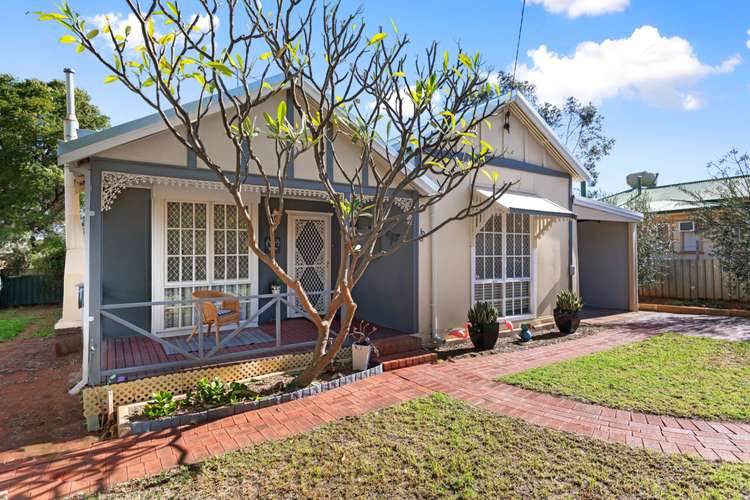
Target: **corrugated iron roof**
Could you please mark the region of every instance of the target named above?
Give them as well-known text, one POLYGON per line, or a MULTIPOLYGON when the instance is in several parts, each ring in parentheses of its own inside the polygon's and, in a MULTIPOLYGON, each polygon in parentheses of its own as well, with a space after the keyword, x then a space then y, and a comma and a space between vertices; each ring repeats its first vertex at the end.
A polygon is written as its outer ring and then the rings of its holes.
POLYGON ((643 195, 648 195, 650 208, 654 212, 670 212, 696 209, 709 204, 697 201, 702 200, 709 203, 720 198, 722 182, 728 179, 737 179, 743 176, 704 180, 651 187, 642 187, 640 196, 638 188, 635 188, 605 197, 601 200, 618 206, 626 206, 632 201, 643 195))

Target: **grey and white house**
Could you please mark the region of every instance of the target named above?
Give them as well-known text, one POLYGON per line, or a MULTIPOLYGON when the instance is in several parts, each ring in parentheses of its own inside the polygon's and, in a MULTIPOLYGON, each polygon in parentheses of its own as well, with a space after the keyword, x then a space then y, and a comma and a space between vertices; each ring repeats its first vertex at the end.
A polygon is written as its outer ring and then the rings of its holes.
MULTIPOLYGON (((212 173, 173 137, 157 114, 98 131, 78 131, 71 98, 64 142, 59 145, 59 162, 65 166, 67 243, 64 311, 58 329, 82 329, 85 353, 82 386, 131 379, 167 372, 311 349, 315 331, 300 314, 291 296, 270 294, 274 276, 247 250, 245 229, 228 194, 212 173), (241 297, 242 329, 230 324, 218 344, 204 333, 187 340, 195 321, 193 291, 220 290, 241 297), (81 191, 86 207, 78 207, 81 191)), ((576 290, 592 305, 623 310, 638 307, 634 264, 636 212, 573 196, 572 185, 590 178, 526 100, 517 94, 506 105, 511 112, 510 132, 503 128, 504 111, 493 128, 482 126, 478 133, 504 155, 490 165, 503 179, 517 181, 510 192, 482 217, 451 224, 432 237, 405 247, 373 264, 355 290, 358 319, 376 324, 382 336, 413 335, 426 341, 464 323, 467 308, 476 300, 491 301, 509 320, 543 320, 551 316, 556 294, 563 289, 576 290)), ((258 215, 262 178, 251 170, 243 179, 242 191, 261 244, 277 246, 282 262, 324 308, 341 252, 337 226, 323 194, 315 165, 304 153, 295 159, 287 185, 283 230, 277 241, 269 241, 265 218, 258 215)), ((233 170, 234 160, 216 114, 204 117, 202 135, 213 156, 233 170)), ((413 230, 427 229, 451 213, 470 196, 485 196, 482 186, 475 192, 458 190, 417 223, 413 230)), ((359 164, 359 146, 340 138, 334 147, 341 163, 359 164)), ((404 193, 403 201, 438 188, 426 176, 404 193)), ((254 146, 261 156, 273 150, 260 140, 254 146)), ((331 169, 336 185, 345 190, 344 178, 331 169)), ((275 110, 277 103, 270 101, 258 113, 275 110)), ((296 118, 293 106, 289 106, 290 121, 296 118)))

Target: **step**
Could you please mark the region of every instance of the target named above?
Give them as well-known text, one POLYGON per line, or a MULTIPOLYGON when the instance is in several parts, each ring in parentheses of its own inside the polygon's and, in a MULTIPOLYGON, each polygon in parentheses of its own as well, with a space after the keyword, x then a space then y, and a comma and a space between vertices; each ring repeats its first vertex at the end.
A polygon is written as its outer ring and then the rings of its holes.
POLYGON ((401 336, 398 336, 380 339, 373 339, 373 343, 377 348, 381 356, 387 356, 393 354, 415 351, 422 348, 422 342, 420 338, 412 335, 405 335, 401 336))
POLYGON ((380 357, 380 361, 383 365, 383 371, 391 371, 400 368, 430 363, 437 361, 437 353, 428 351, 420 348, 420 349, 412 351, 399 353, 380 357))

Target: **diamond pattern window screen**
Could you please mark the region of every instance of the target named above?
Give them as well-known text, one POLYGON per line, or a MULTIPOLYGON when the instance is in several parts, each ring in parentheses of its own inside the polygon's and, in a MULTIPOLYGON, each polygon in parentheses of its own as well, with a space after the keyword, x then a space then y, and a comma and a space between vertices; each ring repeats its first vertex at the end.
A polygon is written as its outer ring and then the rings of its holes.
POLYGON ((294 276, 299 279, 303 287, 307 292, 311 301, 318 311, 322 311, 326 308, 328 297, 322 293, 327 287, 329 281, 328 236, 327 227, 328 221, 321 218, 307 218, 303 216, 291 218, 294 241, 294 246, 292 250, 293 268, 294 276))
POLYGON ((214 212, 213 216, 214 224, 213 232, 214 244, 214 253, 213 260, 214 264, 213 275, 215 281, 223 281, 246 280, 250 278, 249 254, 247 243, 247 226, 244 217, 239 216, 236 206, 232 205, 214 204, 213 208, 214 212))
POLYGON ((501 315, 510 316, 528 315, 531 311, 531 249, 530 216, 525 214, 510 214, 497 214, 489 218, 485 224, 474 237, 474 255, 472 285, 472 302, 482 301, 488 302, 497 308, 501 315))
POLYGON ((206 249, 207 223, 206 217, 207 207, 205 203, 180 202, 167 202, 167 223, 166 246, 167 251, 166 270, 166 278, 168 283, 202 282, 207 280, 207 253, 206 249))
MULTIPOLYGON (((164 300, 191 300, 193 291, 209 289, 225 291, 238 296, 247 296, 251 294, 251 274, 249 253, 247 247, 246 222, 238 214, 235 205, 169 201, 166 205, 166 264, 164 294, 164 300)), ((164 306, 164 329, 174 329, 190 327, 193 323, 193 308, 191 304, 164 306)), ((251 314, 249 301, 241 304, 243 320, 251 314)))

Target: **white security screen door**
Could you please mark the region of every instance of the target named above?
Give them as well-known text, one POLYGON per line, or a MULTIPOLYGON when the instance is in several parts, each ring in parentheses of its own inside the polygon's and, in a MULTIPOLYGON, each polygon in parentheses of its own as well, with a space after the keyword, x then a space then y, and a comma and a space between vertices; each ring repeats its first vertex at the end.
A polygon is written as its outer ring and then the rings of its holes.
MULTIPOLYGON (((288 218, 288 265, 292 277, 299 280, 315 308, 320 312, 324 311, 328 303, 328 296, 323 292, 330 287, 330 214, 325 214, 302 212, 287 212, 288 218)), ((291 306, 288 310, 288 317, 301 317, 302 313, 291 306)), ((296 298, 292 297, 291 304, 298 305, 296 298)))

